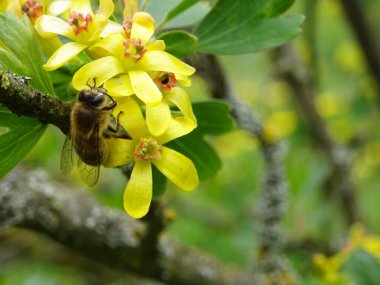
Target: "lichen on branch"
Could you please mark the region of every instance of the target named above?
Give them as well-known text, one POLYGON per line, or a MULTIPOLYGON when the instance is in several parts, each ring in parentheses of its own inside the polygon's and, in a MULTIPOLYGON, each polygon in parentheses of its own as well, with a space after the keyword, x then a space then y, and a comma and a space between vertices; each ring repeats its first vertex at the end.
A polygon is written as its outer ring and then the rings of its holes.
POLYGON ((2 72, 0 75, 0 104, 5 106, 14 113, 20 116, 29 116, 38 119, 41 123, 54 125, 60 129, 63 133, 67 134, 70 127, 70 118, 71 104, 64 102, 57 98, 44 93, 30 86, 28 83, 30 79, 26 77, 17 75, 9 72, 2 72))

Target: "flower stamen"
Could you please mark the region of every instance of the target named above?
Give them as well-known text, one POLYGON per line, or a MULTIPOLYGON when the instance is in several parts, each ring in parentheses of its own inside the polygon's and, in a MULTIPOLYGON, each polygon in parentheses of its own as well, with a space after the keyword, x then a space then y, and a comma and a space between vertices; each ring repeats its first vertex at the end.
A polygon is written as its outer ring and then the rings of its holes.
POLYGON ((133 22, 132 18, 128 17, 124 19, 123 24, 123 29, 125 33, 127 38, 130 38, 132 27, 133 22))
POLYGON ((40 4, 38 0, 27 0, 21 7, 22 12, 27 15, 30 19, 34 20, 36 19, 43 14, 43 6, 40 4))
POLYGON ((129 57, 135 59, 137 63, 141 58, 142 58, 147 50, 143 44, 141 39, 136 39, 128 38, 123 41, 124 51, 124 55, 125 57, 129 57))
POLYGON ((92 24, 93 19, 91 15, 89 14, 88 13, 85 17, 82 13, 75 12, 77 11, 72 11, 69 16, 69 20, 68 21, 69 25, 73 27, 75 32, 75 34, 76 36, 80 34, 83 31, 88 31, 88 27, 91 22, 92 24))
POLYGON ((133 155, 136 161, 141 160, 160 160, 161 158, 161 154, 162 150, 160 146, 157 142, 157 141, 151 138, 141 138, 139 143, 135 149, 133 155))
POLYGON ((169 91, 174 87, 176 86, 177 81, 175 76, 174 73, 166 72, 162 72, 158 74, 158 75, 155 79, 155 80, 162 89, 169 91))

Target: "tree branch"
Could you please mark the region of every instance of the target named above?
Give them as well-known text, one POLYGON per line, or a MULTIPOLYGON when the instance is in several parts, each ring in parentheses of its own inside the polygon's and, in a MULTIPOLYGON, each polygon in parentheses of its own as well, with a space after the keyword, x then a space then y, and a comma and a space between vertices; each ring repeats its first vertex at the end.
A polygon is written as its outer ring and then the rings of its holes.
POLYGON ((342 0, 341 2, 346 15, 346 17, 362 48, 368 66, 373 76, 377 83, 378 93, 378 99, 380 103, 380 48, 377 41, 374 33, 368 20, 363 7, 363 2, 359 0, 342 0))
POLYGON ((314 101, 315 95, 315 86, 311 83, 314 81, 310 79, 311 75, 294 52, 291 45, 286 45, 276 50, 275 59, 277 63, 277 73, 284 78, 293 90, 294 97, 299 106, 308 125, 312 137, 320 149, 323 150, 331 166, 331 174, 328 180, 327 194, 331 193, 330 189, 334 189, 339 193, 344 215, 348 225, 360 220, 360 216, 355 194, 355 187, 352 181, 351 175, 352 155, 350 150, 342 145, 337 144, 327 130, 326 125, 316 108, 314 101))
POLYGON ((63 133, 67 134, 70 127, 70 118, 71 104, 63 102, 57 98, 46 94, 27 85, 27 79, 22 76, 18 76, 9 72, 2 72, 0 75, 0 103, 4 105, 14 113, 20 116, 29 116, 38 119, 41 123, 54 125, 60 129, 63 133))
POLYGON ((258 261, 254 268, 255 275, 254 276, 255 284, 275 284, 282 285, 297 284, 297 279, 294 273, 290 268, 283 254, 284 238, 282 220, 286 209, 287 191, 287 184, 284 173, 283 165, 284 147, 282 143, 278 142, 271 143, 266 141, 261 121, 253 113, 248 106, 237 99, 230 86, 228 80, 218 59, 213 55, 198 54, 190 63, 197 68, 197 74, 204 78, 213 97, 226 100, 232 106, 232 114, 235 118, 239 127, 255 137, 261 142, 261 150, 266 164, 263 184, 260 202, 257 209, 258 221, 258 238, 259 242, 258 261))
POLYGON ((251 275, 230 266, 221 264, 205 254, 183 245, 179 242, 165 235, 160 236, 158 242, 158 253, 156 258, 144 255, 143 240, 146 233, 146 225, 138 220, 134 220, 122 213, 102 207, 87 193, 80 189, 70 189, 61 184, 50 182, 44 171, 40 170, 31 172, 18 168, 7 176, 0 184, 0 230, 12 226, 21 226, 47 235, 62 244, 89 258, 100 262, 120 271, 131 271, 143 276, 159 280, 168 284, 202 284, 206 285, 233 284, 251 284, 251 275), (146 268, 147 264, 154 268, 146 268))

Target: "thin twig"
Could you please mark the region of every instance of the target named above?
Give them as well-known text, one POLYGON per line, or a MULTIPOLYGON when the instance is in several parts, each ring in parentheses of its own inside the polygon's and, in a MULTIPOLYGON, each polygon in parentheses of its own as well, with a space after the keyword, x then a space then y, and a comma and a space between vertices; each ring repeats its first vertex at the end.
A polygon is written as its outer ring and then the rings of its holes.
POLYGON ((316 144, 325 153, 331 167, 331 173, 327 182, 326 193, 331 193, 331 189, 335 189, 339 196, 346 221, 350 225, 355 222, 360 220, 360 216, 355 193, 355 187, 353 183, 351 174, 352 156, 350 149, 337 143, 328 132, 324 121, 317 110, 314 101, 316 91, 310 80, 311 75, 297 56, 293 50, 292 46, 289 44, 276 50, 275 56, 275 60, 277 64, 277 73, 285 79, 293 90, 293 94, 308 125, 310 133, 316 144))
POLYGON ((380 103, 380 48, 374 32, 369 22, 363 7, 363 1, 357 0, 342 0, 341 2, 346 15, 347 19, 353 30, 364 53, 365 58, 368 66, 371 71, 373 76, 377 83, 378 92, 378 99, 380 103))
POLYGON ((233 93, 222 66, 214 55, 208 55, 198 54, 190 63, 197 68, 197 74, 204 78, 213 97, 226 100, 232 106, 232 113, 236 120, 239 127, 255 137, 261 142, 261 149, 266 165, 264 176, 264 180, 260 202, 257 209, 259 231, 258 236, 259 245, 258 250, 257 262, 254 267, 254 284, 275 284, 282 285, 297 284, 297 279, 287 262, 286 258, 283 254, 284 236, 282 222, 286 208, 287 192, 287 183, 284 174, 283 164, 284 148, 282 143, 278 142, 268 142, 264 135, 263 127, 259 118, 253 114, 249 107, 237 99, 233 93))

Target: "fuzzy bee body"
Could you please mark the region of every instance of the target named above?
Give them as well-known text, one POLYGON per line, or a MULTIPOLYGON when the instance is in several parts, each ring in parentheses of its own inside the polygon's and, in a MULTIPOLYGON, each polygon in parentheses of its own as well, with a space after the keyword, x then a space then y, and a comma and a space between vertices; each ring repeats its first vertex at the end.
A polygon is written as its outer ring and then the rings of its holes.
POLYGON ((99 175, 99 170, 101 163, 105 160, 107 153, 106 145, 103 138, 110 132, 116 132, 117 126, 114 129, 111 125, 113 119, 112 112, 117 103, 106 92, 103 88, 98 88, 90 86, 90 89, 85 89, 79 92, 72 108, 70 122, 70 131, 67 137, 62 151, 61 160, 61 170, 63 174, 67 174, 72 168, 76 164, 82 179, 87 185, 92 186, 97 183, 99 175))

